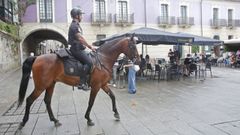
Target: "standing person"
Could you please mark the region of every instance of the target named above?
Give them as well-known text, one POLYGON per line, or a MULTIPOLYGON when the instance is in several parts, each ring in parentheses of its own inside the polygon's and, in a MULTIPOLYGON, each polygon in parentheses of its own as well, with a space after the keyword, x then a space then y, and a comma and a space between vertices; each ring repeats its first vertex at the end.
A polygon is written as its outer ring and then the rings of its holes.
MULTIPOLYGON (((31 56, 33 57, 34 56, 34 52, 31 52, 30 55, 31 56)), ((31 70, 30 77, 31 79, 32 77, 32 72, 31 70)))
POLYGON ((82 63, 84 64, 82 73, 80 76, 80 83, 78 87, 79 89, 88 90, 90 90, 89 89, 86 82, 88 78, 87 75, 88 74, 89 74, 92 68, 93 64, 91 59, 90 59, 85 51, 86 47, 87 47, 93 51, 95 51, 95 48, 91 45, 88 44, 82 35, 82 29, 80 25, 80 23, 82 20, 82 14, 84 14, 84 12, 79 8, 73 8, 70 13, 72 18, 72 22, 69 28, 68 35, 68 44, 70 44, 71 45, 70 50, 73 56, 82 63))
POLYGON ((202 63, 205 63, 206 61, 206 57, 205 52, 202 53, 202 57, 201 60, 202 58, 202 63))
POLYGON ((170 62, 170 63, 174 63, 174 51, 173 53, 172 49, 169 49, 168 55, 170 62))
POLYGON ((130 62, 126 65, 124 65, 124 67, 128 67, 128 92, 131 94, 135 94, 136 92, 136 72, 134 68, 134 63, 132 61, 128 61, 130 62))
POLYGON ((176 61, 176 64, 179 64, 180 56, 180 54, 178 50, 174 49, 174 53, 173 51, 174 57, 174 61, 176 61))
POLYGON ((190 65, 192 61, 190 60, 192 59, 190 54, 187 54, 187 56, 184 61, 184 76, 189 76, 190 74, 190 65))

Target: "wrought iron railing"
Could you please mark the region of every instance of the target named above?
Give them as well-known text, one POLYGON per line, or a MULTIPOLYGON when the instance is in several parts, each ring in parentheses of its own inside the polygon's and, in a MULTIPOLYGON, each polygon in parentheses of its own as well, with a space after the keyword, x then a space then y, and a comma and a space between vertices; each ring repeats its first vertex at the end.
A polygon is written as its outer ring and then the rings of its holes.
POLYGON ((178 17, 178 25, 183 26, 190 26, 194 25, 194 17, 178 17))
POLYGON ((168 26, 175 25, 176 24, 175 17, 173 16, 159 16, 158 19, 158 24, 161 26, 165 26, 170 25, 168 26))
POLYGON ((230 19, 228 19, 227 22, 227 27, 231 28, 238 27, 240 26, 240 20, 230 19))
POLYGON ((92 24, 95 25, 108 25, 112 23, 112 14, 100 13, 92 13, 91 16, 92 20, 92 24))
POLYGON ((227 22, 226 19, 211 19, 210 21, 210 25, 214 28, 219 28, 227 26, 227 22))
POLYGON ((115 21, 114 21, 116 25, 130 25, 134 24, 134 14, 133 13, 131 14, 124 15, 122 14, 116 14, 114 15, 115 21))

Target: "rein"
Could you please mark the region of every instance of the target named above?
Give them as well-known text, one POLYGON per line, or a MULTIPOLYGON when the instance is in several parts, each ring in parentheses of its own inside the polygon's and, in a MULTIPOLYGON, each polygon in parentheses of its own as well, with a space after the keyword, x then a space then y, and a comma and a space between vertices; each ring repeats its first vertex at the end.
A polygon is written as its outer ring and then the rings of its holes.
MULTIPOLYGON (((110 70, 103 64, 99 58, 99 55, 106 57, 104 58, 109 58, 103 55, 100 53, 98 53, 98 51, 94 54, 96 54, 96 60, 99 64, 100 62, 101 71, 102 69, 102 67, 107 70, 107 72, 111 75, 112 74, 112 70, 110 70)), ((110 59, 111 60, 112 60, 114 59, 110 59)))

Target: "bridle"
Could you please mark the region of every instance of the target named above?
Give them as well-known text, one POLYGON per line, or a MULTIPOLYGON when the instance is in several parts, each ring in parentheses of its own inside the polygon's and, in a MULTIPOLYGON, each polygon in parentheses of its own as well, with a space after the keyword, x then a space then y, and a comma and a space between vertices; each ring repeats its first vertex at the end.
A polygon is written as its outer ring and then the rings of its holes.
POLYGON ((128 41, 128 45, 130 57, 129 59, 134 63, 136 61, 137 57, 136 53, 135 52, 137 48, 136 47, 136 41, 134 39, 134 37, 132 38, 128 41))

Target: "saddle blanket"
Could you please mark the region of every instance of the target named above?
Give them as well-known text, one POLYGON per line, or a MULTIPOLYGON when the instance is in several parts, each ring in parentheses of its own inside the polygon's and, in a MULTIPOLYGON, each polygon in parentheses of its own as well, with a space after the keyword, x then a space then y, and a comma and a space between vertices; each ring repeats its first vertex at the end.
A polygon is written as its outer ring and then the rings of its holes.
POLYGON ((65 74, 72 76, 80 76, 81 74, 82 72, 83 74, 83 64, 81 62, 74 58, 74 57, 71 53, 69 49, 62 48, 56 52, 56 54, 63 62, 64 66, 64 70, 65 74))

